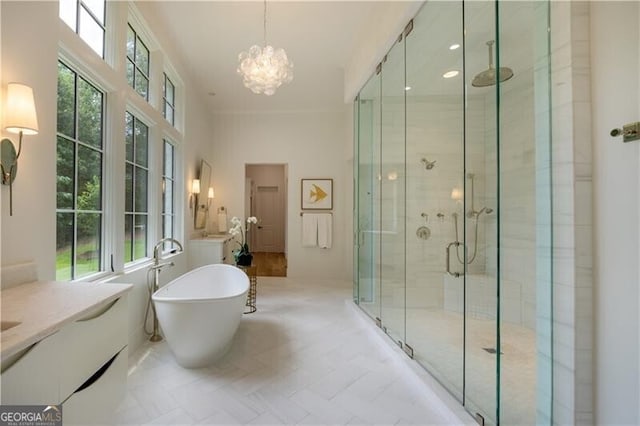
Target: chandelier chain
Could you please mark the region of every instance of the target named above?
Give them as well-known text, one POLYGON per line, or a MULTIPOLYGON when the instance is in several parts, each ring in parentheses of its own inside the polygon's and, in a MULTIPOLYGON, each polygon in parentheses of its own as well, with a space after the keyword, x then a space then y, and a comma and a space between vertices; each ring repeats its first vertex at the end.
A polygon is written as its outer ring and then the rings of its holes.
POLYGON ((267 31, 267 2, 268 1, 264 0, 264 9, 263 32, 263 43, 265 47, 267 44, 267 39, 266 35, 267 31))

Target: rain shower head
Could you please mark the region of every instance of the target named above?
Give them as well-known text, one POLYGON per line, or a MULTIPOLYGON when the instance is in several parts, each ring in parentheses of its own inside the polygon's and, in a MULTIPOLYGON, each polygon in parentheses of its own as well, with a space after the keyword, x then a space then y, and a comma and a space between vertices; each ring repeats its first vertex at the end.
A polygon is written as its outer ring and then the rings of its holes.
POLYGON ((502 67, 496 70, 493 66, 493 48, 494 40, 491 40, 486 43, 488 47, 489 55, 489 66, 487 70, 481 72, 474 77, 472 81, 472 86, 477 87, 486 87, 495 85, 498 81, 503 82, 513 77, 513 72, 510 68, 502 67))

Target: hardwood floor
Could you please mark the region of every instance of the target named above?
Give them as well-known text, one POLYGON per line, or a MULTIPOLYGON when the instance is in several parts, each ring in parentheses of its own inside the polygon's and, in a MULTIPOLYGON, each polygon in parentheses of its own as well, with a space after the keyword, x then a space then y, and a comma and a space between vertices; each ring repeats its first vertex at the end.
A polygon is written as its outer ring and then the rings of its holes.
POLYGON ((257 276, 286 277, 287 263, 284 253, 253 252, 253 263, 257 268, 257 276))

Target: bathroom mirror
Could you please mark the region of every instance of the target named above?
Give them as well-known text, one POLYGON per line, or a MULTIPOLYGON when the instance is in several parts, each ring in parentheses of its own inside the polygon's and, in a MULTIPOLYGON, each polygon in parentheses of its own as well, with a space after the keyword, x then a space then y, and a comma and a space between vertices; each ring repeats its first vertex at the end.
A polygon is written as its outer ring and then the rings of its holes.
POLYGON ((208 212, 208 201, 207 197, 208 193, 208 189, 211 185, 211 176, 212 170, 210 165, 204 160, 201 161, 199 176, 201 191, 196 197, 196 208, 194 222, 194 229, 202 229, 206 228, 208 212))
POLYGON ((0 146, 0 162, 2 174, 2 183, 6 185, 10 184, 14 181, 17 174, 17 169, 18 165, 16 161, 16 151, 14 146, 12 142, 8 139, 2 139, 0 146))

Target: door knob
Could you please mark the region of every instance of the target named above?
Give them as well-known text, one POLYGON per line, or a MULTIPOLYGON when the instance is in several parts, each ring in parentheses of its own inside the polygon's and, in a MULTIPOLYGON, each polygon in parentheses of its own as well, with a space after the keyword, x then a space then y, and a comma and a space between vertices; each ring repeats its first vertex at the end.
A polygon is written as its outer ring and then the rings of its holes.
POLYGON ((262 229, 263 227, 260 225, 257 226, 258 229, 262 229))

